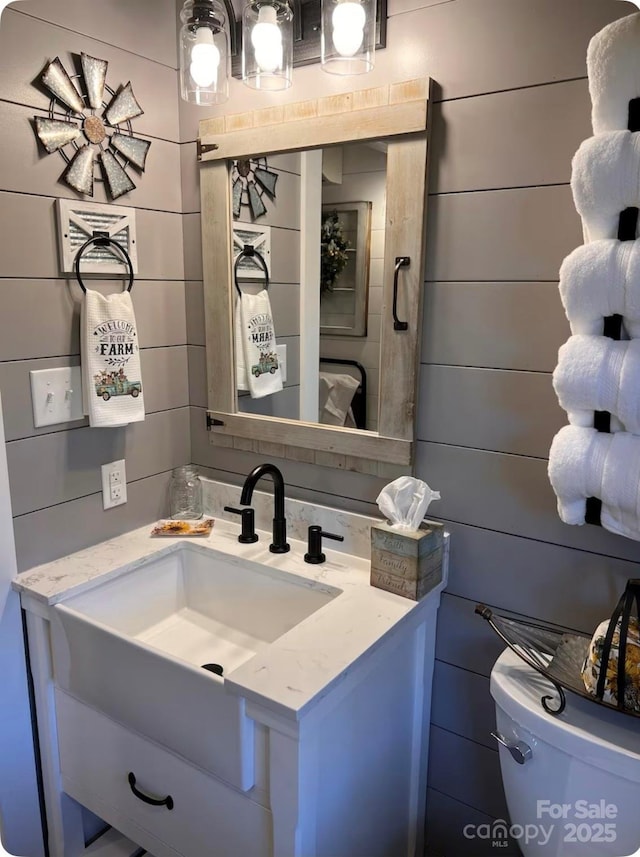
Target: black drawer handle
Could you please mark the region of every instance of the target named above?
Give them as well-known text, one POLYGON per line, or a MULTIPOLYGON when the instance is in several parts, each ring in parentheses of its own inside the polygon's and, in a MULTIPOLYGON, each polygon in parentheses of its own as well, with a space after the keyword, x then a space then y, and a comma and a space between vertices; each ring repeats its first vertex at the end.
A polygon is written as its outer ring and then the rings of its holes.
POLYGON ((173 798, 169 795, 162 799, 152 798, 144 794, 136 788, 136 778, 133 772, 128 772, 128 780, 131 790, 136 797, 147 804, 155 806, 166 806, 169 811, 173 810, 174 804, 173 798))

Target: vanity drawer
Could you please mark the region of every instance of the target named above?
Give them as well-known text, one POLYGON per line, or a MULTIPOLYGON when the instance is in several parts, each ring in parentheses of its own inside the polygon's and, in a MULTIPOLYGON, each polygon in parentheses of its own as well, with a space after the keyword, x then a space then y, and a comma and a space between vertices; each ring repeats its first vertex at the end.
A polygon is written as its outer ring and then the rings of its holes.
POLYGON ((270 811, 158 745, 125 728, 111 719, 56 689, 56 703, 60 760, 63 788, 65 792, 157 857, 176 857, 176 852, 186 857, 271 857, 272 819, 270 811), (171 797, 173 807, 149 805, 134 794, 128 779, 130 771, 135 775, 135 789, 154 798, 171 797))

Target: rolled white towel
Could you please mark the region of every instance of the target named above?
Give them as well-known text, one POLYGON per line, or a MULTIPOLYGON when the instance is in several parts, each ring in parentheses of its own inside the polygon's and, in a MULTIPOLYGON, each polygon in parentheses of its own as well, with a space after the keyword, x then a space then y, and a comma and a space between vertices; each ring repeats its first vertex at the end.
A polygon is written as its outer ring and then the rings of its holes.
POLYGON ((584 523, 587 497, 596 497, 602 500, 601 523, 606 529, 634 540, 640 540, 640 437, 621 432, 612 434, 600 433, 594 429, 566 426, 554 438, 550 453, 548 472, 550 480, 558 499, 558 512, 564 523, 580 525, 584 523))
POLYGON ((582 219, 586 238, 590 241, 607 238, 612 239, 617 238, 620 212, 627 208, 640 206, 640 134, 622 130, 608 132, 589 138, 582 143, 573 159, 571 185, 576 208, 582 219))
POLYGON ((573 334, 603 334, 603 318, 616 314, 622 315, 624 329, 627 335, 633 338, 640 337, 640 241, 621 242, 615 239, 597 241, 580 246, 565 259, 560 270, 560 295, 573 334))
POLYGON ((638 48, 640 41, 640 13, 635 13, 611 23, 594 36, 589 45, 587 59, 590 92, 592 103, 592 121, 594 133, 598 134, 608 131, 628 128, 628 115, 629 101, 640 96, 640 52, 638 48))
POLYGON ((604 466, 601 491, 597 496, 601 498, 603 505, 601 516, 601 523, 607 529, 635 540, 640 540, 640 438, 626 433, 612 434, 604 466))
POLYGON ((640 435, 640 339, 617 341, 601 336, 576 335, 571 337, 559 350, 559 361, 553 376, 553 384, 561 406, 568 412, 570 423, 575 426, 594 426, 594 411, 606 411, 612 415, 611 430, 640 435))
POLYGON ((572 426, 565 426, 554 437, 550 451, 548 469, 549 479, 558 499, 558 513, 563 522, 573 525, 583 525, 586 512, 586 498, 598 495, 602 484, 604 462, 603 458, 597 473, 594 473, 593 461, 600 462, 601 456, 597 455, 599 438, 611 438, 615 435, 600 434, 595 429, 572 426))

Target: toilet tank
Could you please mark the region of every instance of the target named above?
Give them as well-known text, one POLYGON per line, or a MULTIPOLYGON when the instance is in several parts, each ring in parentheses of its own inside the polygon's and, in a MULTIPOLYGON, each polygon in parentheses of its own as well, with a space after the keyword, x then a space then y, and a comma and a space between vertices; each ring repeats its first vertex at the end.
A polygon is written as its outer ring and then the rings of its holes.
POLYGON ((491 692, 496 705, 497 732, 509 742, 522 742, 532 749, 530 757, 520 765, 505 746, 499 747, 503 783, 510 816, 510 835, 518 841, 524 857, 625 857, 636 854, 640 857, 640 719, 610 710, 568 692, 566 708, 560 716, 545 713, 540 701, 543 696, 555 693, 551 683, 507 649, 496 662, 491 675, 491 692))

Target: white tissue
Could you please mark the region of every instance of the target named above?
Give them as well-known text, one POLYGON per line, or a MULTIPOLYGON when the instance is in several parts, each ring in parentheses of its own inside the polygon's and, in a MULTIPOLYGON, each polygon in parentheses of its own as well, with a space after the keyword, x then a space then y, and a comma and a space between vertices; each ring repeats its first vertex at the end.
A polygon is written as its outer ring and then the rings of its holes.
POLYGON ((431 502, 440 499, 440 493, 431 489, 426 482, 412 477, 402 476, 385 486, 378 496, 376 501, 381 512, 390 522, 393 529, 408 531, 418 531, 431 502))

